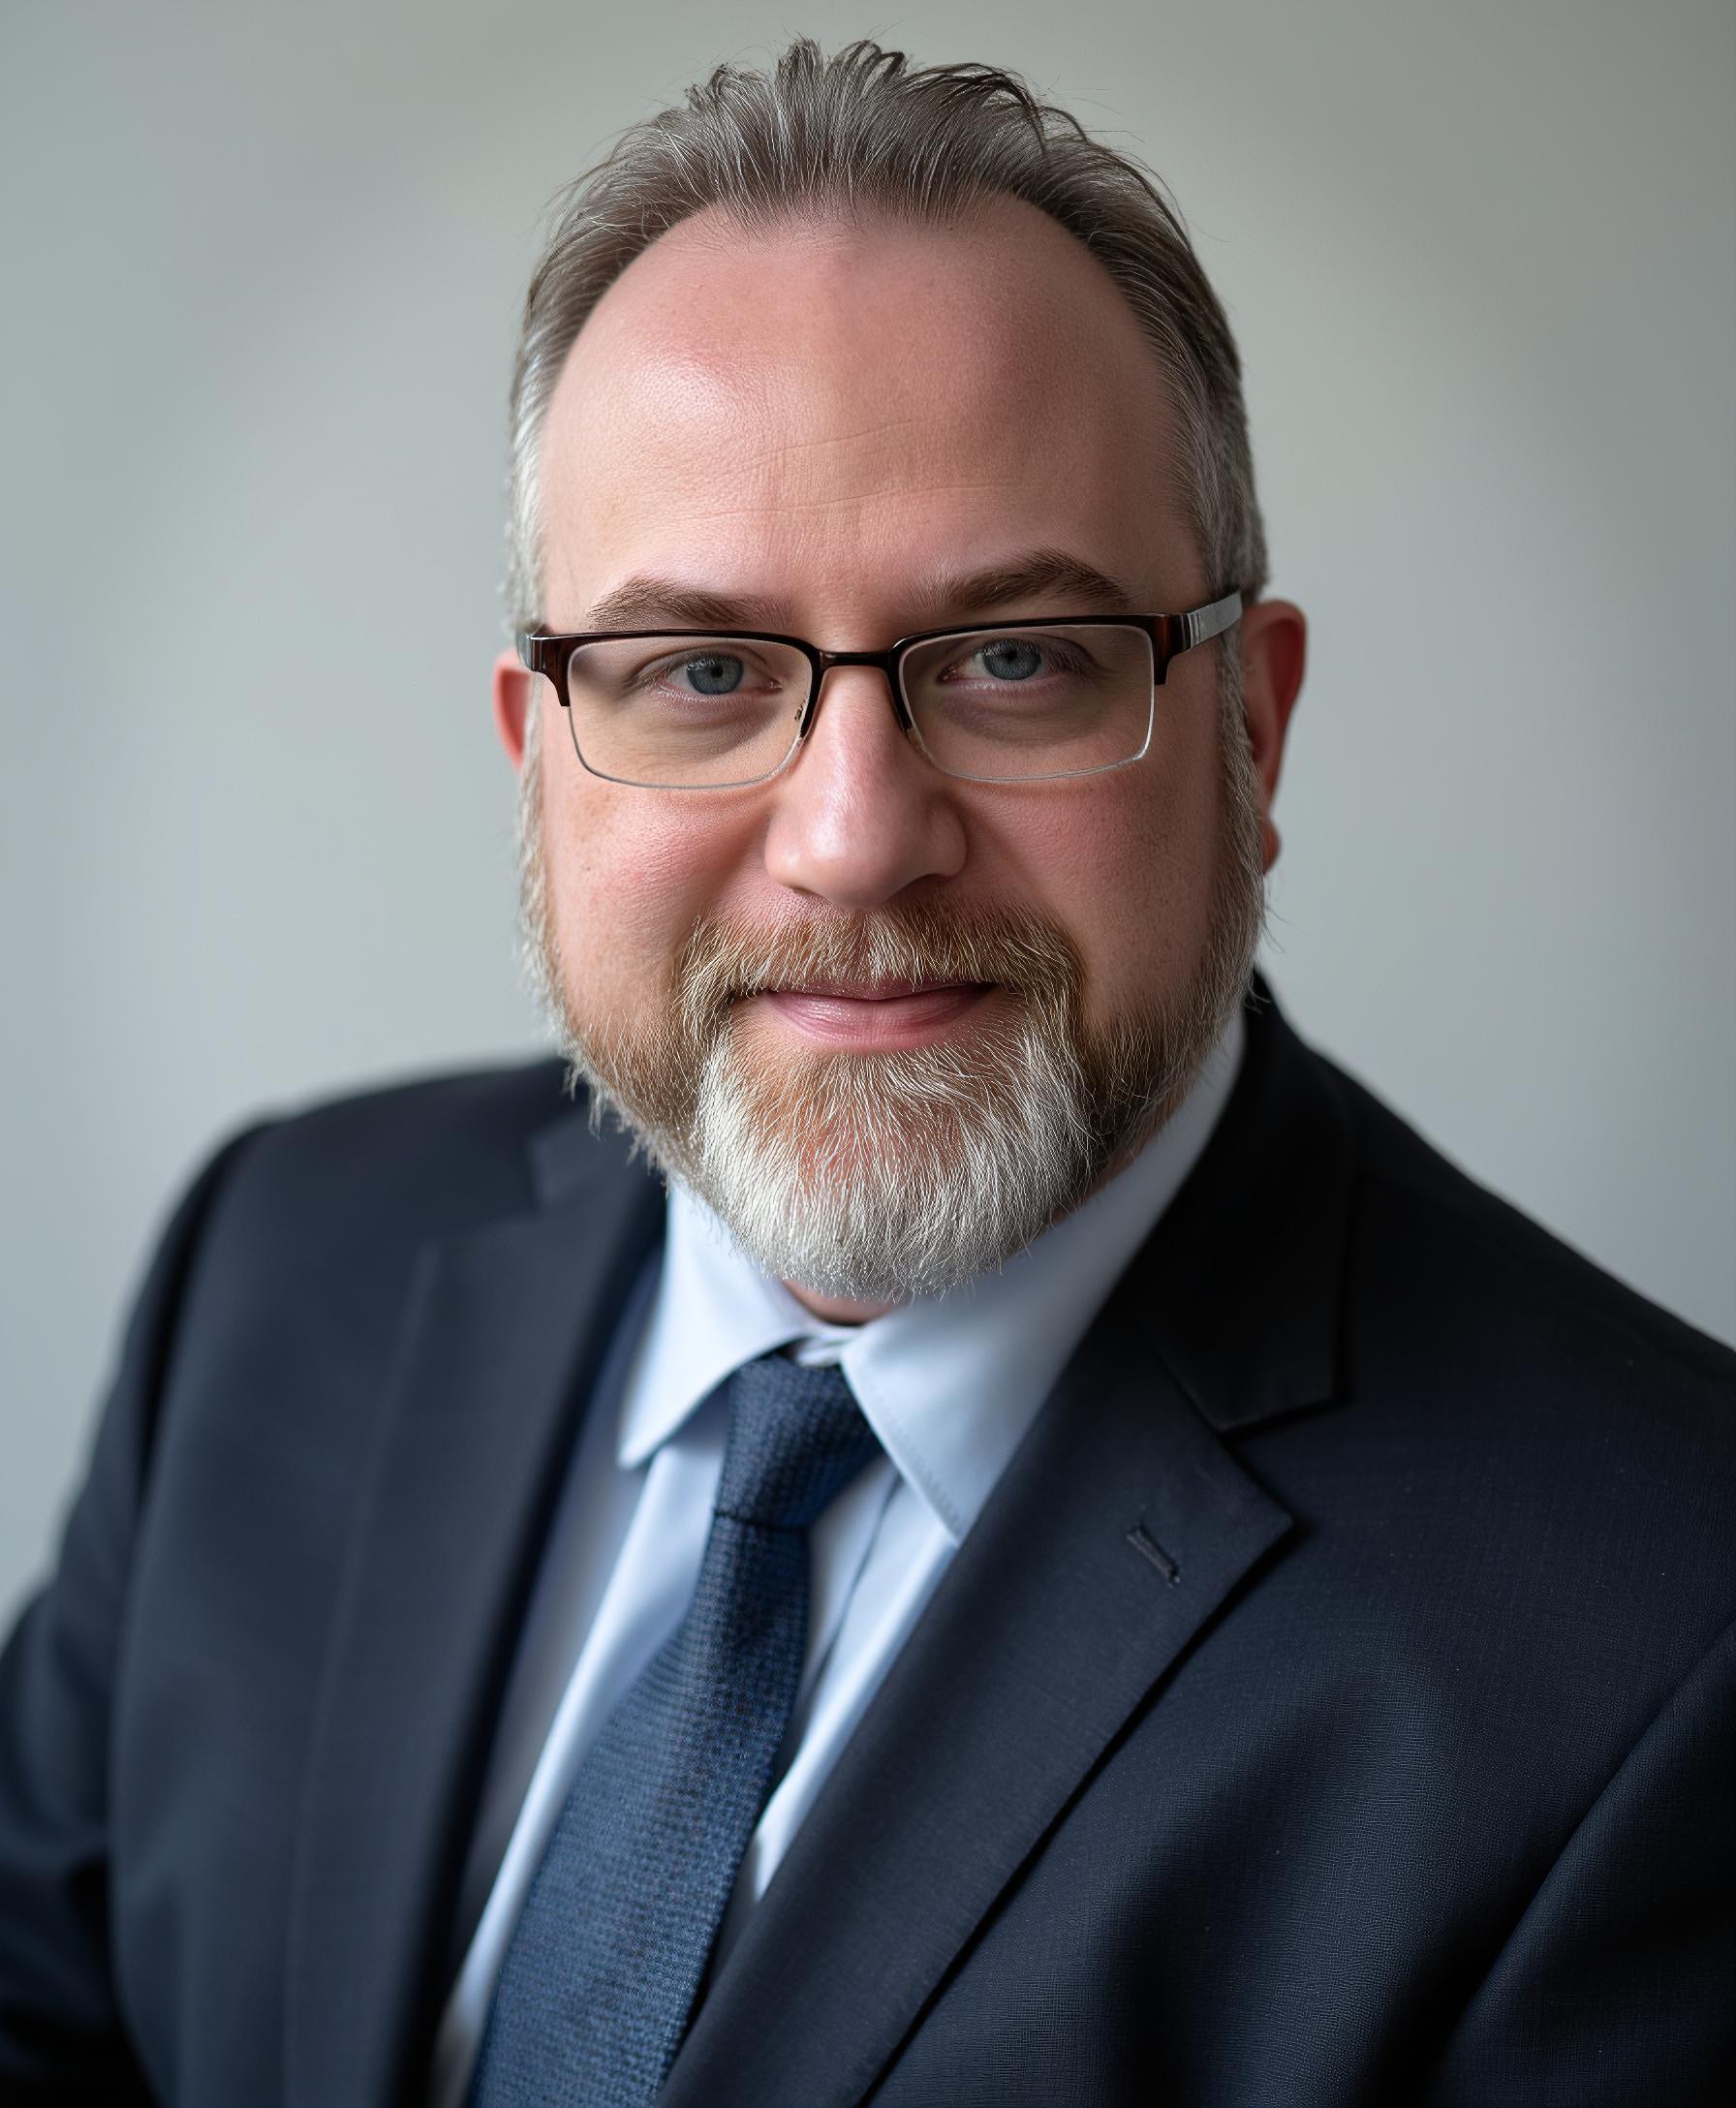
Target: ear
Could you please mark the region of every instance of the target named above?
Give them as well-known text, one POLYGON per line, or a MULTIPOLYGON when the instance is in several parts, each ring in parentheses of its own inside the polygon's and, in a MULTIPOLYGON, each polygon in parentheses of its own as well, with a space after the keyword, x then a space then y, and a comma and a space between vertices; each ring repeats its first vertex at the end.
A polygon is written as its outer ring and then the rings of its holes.
POLYGON ((529 672, 513 652, 503 652, 496 661, 493 669, 493 713, 497 735, 514 770, 521 768, 529 711, 537 706, 540 677, 529 672))
POLYGON ((1264 865, 1269 872, 1279 853, 1280 840, 1272 815, 1280 776, 1288 723, 1302 684, 1306 660, 1306 620, 1299 608, 1285 600, 1260 600, 1245 609, 1240 624, 1244 683, 1244 708, 1252 760, 1260 787, 1264 865))

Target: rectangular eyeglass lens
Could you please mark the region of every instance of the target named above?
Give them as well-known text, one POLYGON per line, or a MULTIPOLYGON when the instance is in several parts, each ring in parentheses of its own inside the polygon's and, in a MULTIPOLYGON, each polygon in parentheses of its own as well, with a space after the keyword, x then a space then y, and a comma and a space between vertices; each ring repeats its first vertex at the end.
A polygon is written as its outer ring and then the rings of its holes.
POLYGON ((1022 627, 1015 625, 955 634, 915 646, 906 657, 903 672, 907 700, 926 747, 939 766, 963 775, 995 781, 1085 772, 1124 764, 1142 754, 1149 740, 1153 713, 1154 664, 1149 636, 1132 626, 1022 627))
POLYGON ((581 646, 573 655, 568 681, 573 731, 582 760, 598 773, 631 782, 698 787, 751 781, 776 769, 791 747, 809 685, 808 661, 789 647, 742 637, 612 637, 581 646))

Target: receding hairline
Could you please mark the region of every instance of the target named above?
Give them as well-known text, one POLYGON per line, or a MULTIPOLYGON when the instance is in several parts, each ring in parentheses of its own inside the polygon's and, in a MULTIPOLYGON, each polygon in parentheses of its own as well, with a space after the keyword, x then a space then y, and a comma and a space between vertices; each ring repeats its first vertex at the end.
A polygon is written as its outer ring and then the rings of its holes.
POLYGON ((1165 402, 1175 406, 1175 376, 1153 342, 1125 288, 1087 243, 1053 214, 1012 193, 981 192, 958 201, 944 201, 935 210, 903 209, 896 202, 793 199, 774 209, 744 214, 729 201, 706 204, 666 229, 632 257, 602 291, 566 347, 548 397, 551 403, 578 345, 642 267, 691 250, 709 260, 811 241, 816 248, 841 250, 905 235, 993 233, 996 222, 1026 223, 1028 237, 1071 260, 1112 301, 1162 388, 1165 402))
POLYGON ((1254 482, 1238 352, 1226 318, 1162 179, 1134 156, 1093 139, 1071 113, 1045 101, 1013 72, 974 62, 916 69, 904 54, 860 39, 830 55, 799 37, 760 74, 726 64, 687 90, 684 100, 627 128, 606 156, 563 191, 525 300, 511 397, 509 602, 522 613, 533 586, 540 539, 536 452, 559 373, 577 337, 617 279, 670 232, 737 242, 755 231, 804 223, 822 232, 876 221, 945 226, 1007 200, 1049 219, 1105 269, 1155 356, 1162 394, 1178 414, 1182 497, 1215 579, 1256 595, 1265 582, 1266 551, 1254 482))
POLYGON ((725 199, 705 202, 663 230, 636 254, 643 256, 672 236, 683 235, 723 249, 741 239, 768 239, 789 232, 809 232, 821 237, 834 232, 846 238, 904 229, 954 230, 1009 209, 1014 217, 1032 217, 1049 224, 1090 257, 1090 247, 1050 211, 1014 192, 983 188, 918 201, 898 196, 814 193, 768 201, 725 199))
MULTIPOLYGON (((619 359, 673 357, 684 366, 685 353, 663 340, 641 343, 646 314, 633 304, 636 276, 644 266, 679 269, 689 249, 707 259, 778 250, 791 233, 849 244, 933 231, 941 234, 1002 233, 1034 217, 1050 225, 1051 254, 1083 273, 1076 286, 1064 286, 1057 313, 1072 316, 1081 285, 1112 304, 1124 326, 1121 350, 1154 387, 1162 446, 1154 463, 1159 480, 1186 519, 1189 475, 1176 438, 1184 414, 1171 374, 1119 283, 1091 249, 1058 219, 1013 195, 984 193, 953 211, 919 214, 881 208, 876 202, 833 212, 810 199, 792 201, 789 209, 744 221, 726 203, 707 205, 672 226, 636 254, 601 294, 566 349, 537 432, 538 480, 552 426, 584 400, 607 399, 619 359), (602 371, 585 372, 587 349, 603 359, 602 371)), ((1082 609, 1125 613, 1138 597, 1081 558, 1044 548, 1025 550, 975 572, 942 576, 913 597, 914 627, 945 623, 967 604, 992 610, 1009 601, 1044 594, 1058 571, 1082 609), (998 581, 1008 568, 1017 575, 1008 591, 998 581), (984 582, 981 592, 965 589, 976 578, 984 582)), ((629 628, 660 621, 778 630, 789 627, 788 611, 763 597, 728 601, 690 581, 624 576, 588 612, 583 628, 629 628)), ((1142 420, 1141 436, 1155 428, 1142 420)))

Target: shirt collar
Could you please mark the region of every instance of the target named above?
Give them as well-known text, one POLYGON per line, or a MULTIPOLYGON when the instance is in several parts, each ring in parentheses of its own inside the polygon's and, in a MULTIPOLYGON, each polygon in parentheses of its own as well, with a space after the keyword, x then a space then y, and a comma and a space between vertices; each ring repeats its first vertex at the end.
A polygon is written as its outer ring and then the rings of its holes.
POLYGON ((1130 1165, 1002 1268, 943 1296, 919 1299, 857 1327, 833 1326, 815 1318, 751 1261, 704 1205, 680 1184, 671 1184, 662 1271, 645 1334, 626 1387, 618 1450, 622 1469, 641 1466, 736 1367, 794 1341, 831 1344, 867 1419, 896 1467, 956 1543, 968 1531, 1063 1368, 1123 1272, 1196 1162, 1232 1091, 1243 1053, 1244 1028, 1238 1008, 1183 1103, 1130 1165))

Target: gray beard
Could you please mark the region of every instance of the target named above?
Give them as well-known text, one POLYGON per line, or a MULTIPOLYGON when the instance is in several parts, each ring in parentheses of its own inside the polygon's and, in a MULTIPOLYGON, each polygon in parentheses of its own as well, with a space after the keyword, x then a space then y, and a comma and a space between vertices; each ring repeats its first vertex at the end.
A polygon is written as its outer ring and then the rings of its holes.
POLYGON ((521 930, 526 975, 575 1077, 589 1085, 593 1124, 611 1113, 664 1172, 692 1190, 767 1275, 818 1294, 876 1305, 941 1293, 1006 1263, 1133 1155, 1179 1105, 1246 989, 1264 914, 1259 813, 1237 694, 1224 696, 1220 842, 1208 942, 1189 984, 1162 1008, 1094 1030, 1081 1017, 1082 962, 1063 932, 1032 915, 891 906, 865 916, 825 909, 770 934, 704 917, 691 933, 676 968, 677 1002, 651 1023, 580 1022, 566 988, 553 939, 542 837, 538 711, 529 718, 518 810, 521 930), (743 997, 808 978, 932 979, 998 985, 995 1017, 956 1041, 874 1053, 802 1051, 776 1062, 742 1046, 735 1008, 743 997))

